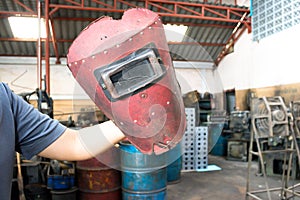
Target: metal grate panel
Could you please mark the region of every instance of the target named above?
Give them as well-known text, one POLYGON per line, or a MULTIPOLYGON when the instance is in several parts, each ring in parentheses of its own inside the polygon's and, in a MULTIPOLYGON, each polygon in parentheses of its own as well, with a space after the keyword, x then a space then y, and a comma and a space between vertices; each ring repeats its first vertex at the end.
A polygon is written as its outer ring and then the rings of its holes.
POLYGON ((202 169, 206 169, 208 164, 208 142, 208 127, 200 126, 202 127, 196 127, 195 142, 195 153, 196 151, 195 158, 195 166, 196 170, 202 169))
POLYGON ((206 169, 208 164, 208 136, 208 127, 203 126, 199 127, 195 127, 195 109, 193 108, 187 108, 185 109, 187 121, 187 126, 186 131, 183 137, 182 153, 182 171, 193 171, 201 169, 206 169))
POLYGON ((183 136, 182 141, 183 139, 182 148, 182 170, 185 171, 190 170, 194 170, 194 144, 193 146, 194 141, 195 125, 195 109, 193 108, 185 108, 185 109, 187 124, 186 130, 183 136))

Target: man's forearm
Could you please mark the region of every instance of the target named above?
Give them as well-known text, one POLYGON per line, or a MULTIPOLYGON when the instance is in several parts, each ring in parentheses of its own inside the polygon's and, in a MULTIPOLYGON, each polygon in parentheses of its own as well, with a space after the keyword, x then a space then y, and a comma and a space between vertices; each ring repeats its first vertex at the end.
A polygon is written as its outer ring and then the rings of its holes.
POLYGON ((117 142, 121 140, 125 137, 118 127, 111 121, 107 121, 97 125, 90 127, 83 128, 79 130, 74 130, 67 128, 65 132, 54 142, 39 154, 41 156, 53 159, 62 160, 75 161, 88 159, 94 157, 99 154, 114 146, 117 142))
POLYGON ((125 137, 124 135, 116 125, 111 121, 109 121, 93 126, 84 128, 78 131, 78 137, 79 141, 84 148, 88 153, 94 157, 100 153, 101 153, 110 148, 125 137))

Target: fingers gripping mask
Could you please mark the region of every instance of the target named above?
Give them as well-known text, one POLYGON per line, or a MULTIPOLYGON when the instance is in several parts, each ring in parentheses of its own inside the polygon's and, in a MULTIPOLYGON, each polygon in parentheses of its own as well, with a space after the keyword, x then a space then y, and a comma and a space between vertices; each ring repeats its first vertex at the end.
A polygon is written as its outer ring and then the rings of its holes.
POLYGON ((174 147, 180 140, 185 130, 185 113, 180 89, 176 78, 162 24, 157 14, 147 9, 131 9, 126 11, 121 20, 114 20, 109 17, 103 17, 93 22, 79 34, 69 49, 68 56, 68 66, 76 80, 99 108, 109 118, 119 127, 126 136, 141 152, 149 154, 153 153, 160 154, 174 147))

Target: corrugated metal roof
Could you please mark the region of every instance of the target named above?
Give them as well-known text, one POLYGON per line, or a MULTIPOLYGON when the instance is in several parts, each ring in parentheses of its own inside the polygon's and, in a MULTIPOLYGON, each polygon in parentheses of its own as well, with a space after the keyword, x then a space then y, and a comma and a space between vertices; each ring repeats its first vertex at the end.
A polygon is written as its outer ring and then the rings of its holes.
MULTIPOLYGON (((193 18, 177 17, 166 15, 161 17, 164 23, 183 24, 188 25, 188 29, 184 41, 180 44, 170 43, 169 46, 173 60, 206 61, 215 61, 219 54, 231 35, 233 30, 237 23, 222 21, 217 21, 193 18)), ((65 57, 72 42, 77 36, 83 28, 87 26, 92 20, 104 15, 110 16, 118 20, 122 15, 121 11, 115 12, 97 11, 73 9, 58 9, 52 16, 53 28, 57 42, 57 50, 60 57, 65 57)), ((14 41, 7 18, 8 14, 5 14, 6 11, 15 12, 29 12, 25 8, 19 5, 14 0, 0 1, 0 56, 36 56, 36 41, 21 41, 23 40, 14 41)), ((19 2, 36 12, 36 0, 19 0, 19 2)), ((91 1, 84 1, 84 6, 96 8, 103 7, 107 7, 91 1)), ((72 4, 62 0, 53 0, 49 2, 54 3, 68 5, 72 4)), ((151 5, 147 8, 160 13, 165 11, 156 7, 151 5)), ((127 9, 131 7, 123 3, 118 3, 118 9, 127 9)), ((135 5, 143 7, 144 1, 125 1, 129 3, 135 2, 135 5)), ((174 9, 172 4, 159 4, 163 7, 170 10, 174 9)), ((184 9, 180 9, 177 14, 184 15, 189 15, 188 11, 184 9)), ((56 57, 53 46, 50 44, 50 57, 56 57)), ((114 1, 110 0, 100 1, 112 6, 114 1)), ((216 17, 215 13, 210 12, 207 16, 216 17)), ((226 6, 237 8, 245 8, 243 7, 228 5, 226 6)), ((226 15, 226 11, 220 10, 220 13, 226 15)), ((195 8, 195 11, 201 12, 200 8, 195 8)), ((239 16, 233 16, 233 19, 239 19, 239 16)), ((80 0, 73 1, 80 4, 80 0)), ((203 3, 203 1, 197 1, 197 3, 203 3)), ((194 1, 185 1, 188 2, 196 2, 194 1)))

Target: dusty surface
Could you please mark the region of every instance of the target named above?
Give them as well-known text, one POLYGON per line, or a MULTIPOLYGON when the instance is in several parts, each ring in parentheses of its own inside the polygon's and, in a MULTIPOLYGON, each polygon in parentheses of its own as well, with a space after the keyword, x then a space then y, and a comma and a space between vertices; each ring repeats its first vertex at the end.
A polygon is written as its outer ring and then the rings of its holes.
MULTIPOLYGON (((239 200, 246 199, 246 189, 248 166, 248 162, 232 161, 226 160, 225 158, 217 156, 209 156, 209 165, 215 165, 221 168, 221 170, 204 172, 182 172, 180 182, 176 184, 170 184, 167 188, 167 199, 170 200, 239 200)), ((251 185, 250 189, 251 191, 263 189, 265 188, 264 178, 260 176, 255 176, 258 168, 257 162, 252 162, 250 181, 251 185)), ((281 187, 281 181, 280 177, 270 177, 268 181, 270 188, 281 187)), ((280 199, 280 193, 276 192, 272 194, 272 200, 280 199)), ((262 193, 262 199, 268 199, 266 193, 262 193)), ((300 182, 299 180, 293 180, 293 184, 300 182)), ((297 200, 300 198, 291 198, 297 200)))

